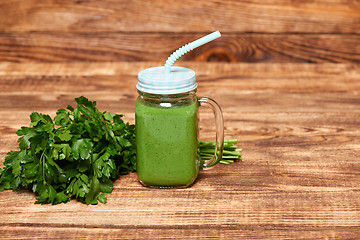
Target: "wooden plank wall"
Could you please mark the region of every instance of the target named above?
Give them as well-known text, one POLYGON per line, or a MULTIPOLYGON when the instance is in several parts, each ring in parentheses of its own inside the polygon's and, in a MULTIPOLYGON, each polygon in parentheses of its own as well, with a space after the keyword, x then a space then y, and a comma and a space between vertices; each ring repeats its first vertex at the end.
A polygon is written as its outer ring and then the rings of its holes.
POLYGON ((186 43, 218 29, 223 33, 223 37, 184 56, 180 61, 244 62, 255 63, 262 62, 283 63, 287 62, 302 63, 322 63, 327 62, 342 63, 347 62, 360 63, 360 0, 354 0, 195 0, 168 1, 160 0, 145 1, 141 0, 0 0, 0 62, 36 62, 103 61, 165 61, 171 52, 186 43))

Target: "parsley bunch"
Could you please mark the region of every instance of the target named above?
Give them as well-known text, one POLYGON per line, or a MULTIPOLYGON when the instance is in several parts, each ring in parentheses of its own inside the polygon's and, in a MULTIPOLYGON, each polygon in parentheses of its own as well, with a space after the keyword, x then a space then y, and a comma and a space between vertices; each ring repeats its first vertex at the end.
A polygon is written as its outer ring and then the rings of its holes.
POLYGON ((96 107, 96 102, 91 102, 83 96, 75 99, 78 105, 75 109, 69 105, 64 109, 59 109, 53 121, 50 116, 33 112, 30 116, 31 122, 30 127, 22 127, 16 134, 20 136, 19 141, 20 151, 10 151, 4 161, 5 168, 0 169, 0 190, 9 189, 17 190, 23 188, 28 188, 38 195, 36 203, 46 204, 50 203, 55 204, 68 202, 72 198, 76 198, 87 204, 106 203, 106 193, 111 193, 113 189, 113 181, 123 174, 136 170, 135 126, 123 122, 122 115, 107 112, 101 113, 96 107))

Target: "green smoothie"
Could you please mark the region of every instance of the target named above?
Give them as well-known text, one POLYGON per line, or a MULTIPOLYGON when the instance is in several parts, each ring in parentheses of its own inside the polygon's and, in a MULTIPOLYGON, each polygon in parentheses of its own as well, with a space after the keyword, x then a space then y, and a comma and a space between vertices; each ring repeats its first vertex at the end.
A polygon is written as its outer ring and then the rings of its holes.
POLYGON ((198 106, 197 102, 192 103, 184 106, 171 106, 168 102, 155 107, 137 100, 136 107, 136 133, 137 155, 137 172, 139 179, 143 185, 157 187, 175 187, 188 186, 193 183, 198 174, 200 163, 197 159, 197 110, 198 106))

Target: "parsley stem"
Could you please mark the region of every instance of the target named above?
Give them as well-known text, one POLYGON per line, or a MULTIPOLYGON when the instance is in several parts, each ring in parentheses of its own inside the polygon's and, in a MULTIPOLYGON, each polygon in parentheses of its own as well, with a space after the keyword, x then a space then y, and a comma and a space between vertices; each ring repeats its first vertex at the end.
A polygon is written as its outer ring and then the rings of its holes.
POLYGON ((48 148, 45 148, 41 155, 40 159, 42 166, 42 170, 43 182, 44 186, 46 184, 45 175, 45 171, 44 166, 45 168, 44 154, 47 149, 48 148))

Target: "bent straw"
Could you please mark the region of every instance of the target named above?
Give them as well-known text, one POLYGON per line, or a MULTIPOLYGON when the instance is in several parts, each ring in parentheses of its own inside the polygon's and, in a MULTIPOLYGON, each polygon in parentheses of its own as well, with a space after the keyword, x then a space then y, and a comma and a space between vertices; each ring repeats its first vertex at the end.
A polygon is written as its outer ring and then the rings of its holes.
POLYGON ((217 32, 214 32, 201 38, 190 43, 185 45, 174 52, 170 55, 165 64, 165 71, 166 73, 170 73, 170 68, 178 58, 179 58, 186 53, 198 47, 216 39, 220 37, 221 35, 219 31, 215 31, 217 32))

